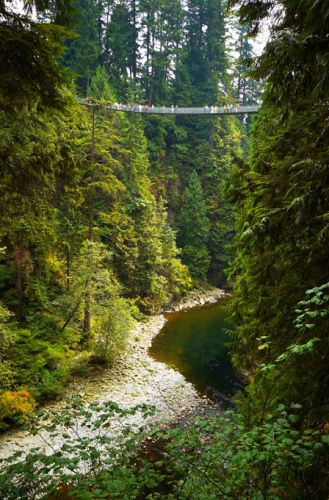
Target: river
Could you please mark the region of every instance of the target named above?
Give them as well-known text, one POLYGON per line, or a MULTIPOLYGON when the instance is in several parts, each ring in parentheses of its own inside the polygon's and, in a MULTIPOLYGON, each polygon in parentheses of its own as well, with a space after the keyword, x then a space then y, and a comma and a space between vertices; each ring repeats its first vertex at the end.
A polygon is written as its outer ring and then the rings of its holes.
POLYGON ((154 339, 149 353, 157 360, 175 368, 203 394, 211 387, 228 396, 232 395, 239 386, 231 363, 228 344, 232 341, 227 331, 230 326, 227 319, 226 305, 229 299, 226 298, 217 303, 171 313, 166 315, 166 323, 160 332, 154 339))
MULTIPOLYGON (((213 403, 204 395, 208 385, 227 396, 234 392, 236 382, 230 362, 226 343, 229 339, 225 331, 227 324, 225 309, 225 294, 222 290, 216 289, 211 291, 193 292, 181 302, 172 307, 173 311, 165 316, 161 314, 150 318, 146 323, 140 323, 130 332, 128 350, 121 355, 110 369, 102 371, 98 376, 73 381, 67 395, 80 393, 86 404, 95 400, 100 402, 111 401, 126 409, 142 404, 153 406, 157 409, 155 416, 149 418, 152 423, 176 420, 192 414, 206 414, 213 403), (210 306, 195 307, 197 304, 221 301, 210 306)), ((13 429, 0 437, 0 458, 5 458, 17 451, 23 452, 23 456, 34 448, 38 448, 47 453, 52 453, 54 449, 59 450, 66 440, 63 436, 52 438, 45 433, 34 435, 23 429, 13 429), (45 437, 50 445, 45 447, 45 437)), ((143 418, 138 414, 126 419, 132 427, 137 428, 145 423, 143 418)), ((58 402, 45 408, 55 413, 62 407, 62 403, 58 402)), ((106 433, 117 437, 120 422, 112 429, 106 429, 106 433)), ((90 437, 90 430, 84 427, 81 431, 82 436, 90 437)))

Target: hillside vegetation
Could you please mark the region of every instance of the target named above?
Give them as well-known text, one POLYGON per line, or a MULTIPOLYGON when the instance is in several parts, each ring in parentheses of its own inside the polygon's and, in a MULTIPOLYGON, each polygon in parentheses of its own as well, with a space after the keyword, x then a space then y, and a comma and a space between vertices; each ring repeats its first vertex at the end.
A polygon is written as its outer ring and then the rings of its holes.
POLYGON ((96 432, 131 412, 153 413, 145 406, 127 411, 110 404, 87 408, 79 401, 72 402, 54 422, 33 423, 35 431, 45 424, 51 432, 64 432, 64 448, 50 457, 40 452, 29 455, 20 465, 14 463, 0 475, 3 498, 99 498, 278 499, 327 499, 329 492, 329 425, 328 320, 329 314, 328 219, 329 183, 328 148, 329 2, 307 0, 278 2, 233 0, 228 7, 222 0, 131 0, 58 2, 30 2, 16 12, 10 2, 0 2, 0 165, 0 424, 3 428, 28 421, 39 404, 62 395, 69 377, 87 372, 93 365, 110 365, 125 348, 133 323, 159 311, 194 287, 231 286, 234 292, 230 310, 235 327, 231 353, 237 370, 249 382, 245 391, 237 396, 235 411, 132 434, 130 427, 119 436, 119 452, 108 435, 96 432), (204 106, 258 102, 262 90, 261 109, 256 118, 228 116, 151 116, 107 111, 105 102, 174 106, 204 106), (270 27, 270 37, 261 56, 254 58, 251 37, 258 34, 265 21, 270 27), (89 438, 70 439, 75 417, 91 428, 89 438), (80 105, 77 96, 88 97, 94 106, 80 105))

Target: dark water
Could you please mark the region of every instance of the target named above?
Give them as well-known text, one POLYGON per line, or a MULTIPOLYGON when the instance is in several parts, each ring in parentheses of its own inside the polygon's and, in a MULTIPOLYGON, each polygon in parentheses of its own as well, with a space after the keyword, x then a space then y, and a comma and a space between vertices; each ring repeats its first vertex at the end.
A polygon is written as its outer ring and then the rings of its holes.
POLYGON ((238 388, 238 382, 231 364, 227 343, 232 340, 224 330, 230 327, 227 321, 227 314, 224 307, 228 301, 224 300, 219 303, 168 314, 166 323, 164 327, 154 340, 149 353, 157 360, 165 363, 176 368, 184 375, 186 379, 194 384, 198 390, 204 393, 209 386, 226 395, 231 395, 238 388))

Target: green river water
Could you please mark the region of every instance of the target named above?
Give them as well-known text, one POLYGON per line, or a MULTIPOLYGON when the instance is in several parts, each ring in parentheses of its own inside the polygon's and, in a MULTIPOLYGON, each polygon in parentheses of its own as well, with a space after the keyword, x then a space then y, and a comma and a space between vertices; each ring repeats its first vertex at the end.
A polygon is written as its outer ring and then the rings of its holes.
POLYGON ((154 340, 149 353, 157 360, 165 363, 178 369, 188 381, 192 382, 200 392, 205 393, 211 387, 228 396, 233 394, 237 389, 239 385, 230 361, 228 343, 231 339, 225 330, 229 328, 225 307, 228 300, 223 300, 218 303, 168 314, 166 323, 164 327, 154 340))

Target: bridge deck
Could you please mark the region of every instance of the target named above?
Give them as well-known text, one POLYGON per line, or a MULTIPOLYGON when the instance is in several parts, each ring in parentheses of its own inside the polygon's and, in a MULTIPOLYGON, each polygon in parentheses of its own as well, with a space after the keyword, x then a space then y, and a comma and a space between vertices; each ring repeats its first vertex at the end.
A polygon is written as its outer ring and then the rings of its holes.
POLYGON ((108 104, 98 103, 91 101, 82 99, 78 101, 83 104, 91 107, 95 106, 117 112, 134 113, 146 114, 165 115, 230 115, 253 114, 257 113, 261 105, 256 105, 242 106, 230 108, 225 108, 221 106, 210 108, 212 107, 179 107, 175 108, 167 107, 143 107, 124 105, 117 106, 108 104))

